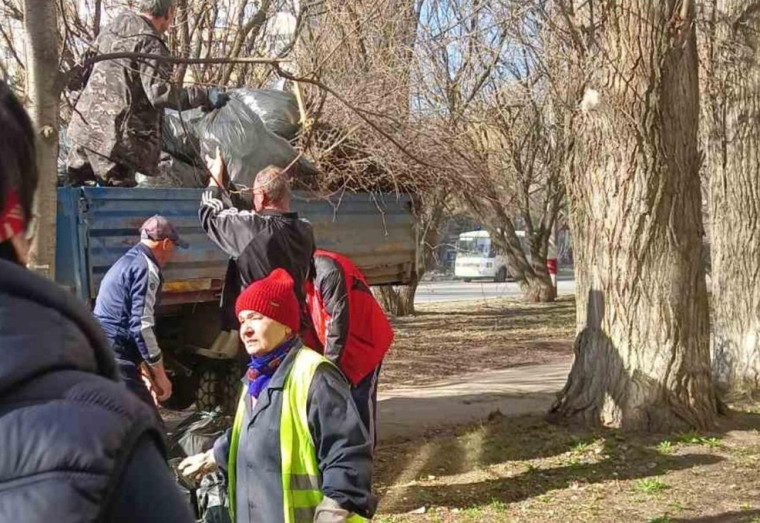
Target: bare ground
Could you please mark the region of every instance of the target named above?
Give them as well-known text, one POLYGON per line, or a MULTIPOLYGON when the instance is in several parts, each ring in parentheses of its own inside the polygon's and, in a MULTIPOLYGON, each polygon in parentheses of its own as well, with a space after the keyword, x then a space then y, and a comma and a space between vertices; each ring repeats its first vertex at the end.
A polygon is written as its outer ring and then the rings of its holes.
POLYGON ((456 375, 479 370, 501 369, 515 366, 557 362, 571 354, 575 317, 575 306, 573 297, 563 297, 551 304, 534 304, 508 299, 484 302, 459 302, 440 304, 428 304, 417 306, 417 316, 393 319, 396 336, 393 346, 384 360, 380 383, 381 391, 400 385, 424 384, 456 375))
POLYGON ((547 521, 618 522, 760 522, 760 430, 760 415, 745 407, 722 420, 722 428, 716 433, 637 436, 610 430, 588 430, 547 424, 538 416, 511 418, 495 415, 489 422, 444 433, 426 439, 381 446, 376 457, 377 476, 376 483, 381 502, 376 520, 390 523, 425 522, 543 522, 547 521))
MULTIPOLYGON (((390 523, 447 522, 618 522, 683 523, 760 522, 760 407, 756 404, 737 405, 731 415, 722 418, 718 430, 708 434, 632 435, 613 430, 580 428, 546 423, 540 414, 509 418, 495 412, 487 421, 473 425, 431 430, 423 436, 381 442, 376 455, 376 488, 381 501, 375 521, 390 523)), ((473 302, 422 306, 417 317, 396 320, 397 341, 385 362, 381 382, 386 390, 400 384, 424 384, 479 369, 494 369, 564 360, 571 352, 574 327, 574 302, 568 297, 554 304, 538 305, 505 300, 489 307, 473 302)))

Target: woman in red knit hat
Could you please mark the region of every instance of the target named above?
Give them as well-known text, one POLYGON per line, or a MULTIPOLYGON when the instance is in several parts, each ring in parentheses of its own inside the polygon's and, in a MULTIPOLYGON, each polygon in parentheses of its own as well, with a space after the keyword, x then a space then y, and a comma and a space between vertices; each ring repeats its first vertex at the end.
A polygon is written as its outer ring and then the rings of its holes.
POLYGON ((294 281, 286 271, 277 268, 268 277, 253 283, 240 295, 236 303, 236 313, 241 324, 240 336, 251 358, 233 428, 218 440, 211 451, 185 459, 180 467, 184 475, 196 478, 219 467, 227 475, 233 522, 363 522, 374 514, 377 502, 371 492, 372 444, 351 397, 348 383, 338 369, 320 354, 302 345, 298 335, 300 320, 300 307, 294 292, 294 281))

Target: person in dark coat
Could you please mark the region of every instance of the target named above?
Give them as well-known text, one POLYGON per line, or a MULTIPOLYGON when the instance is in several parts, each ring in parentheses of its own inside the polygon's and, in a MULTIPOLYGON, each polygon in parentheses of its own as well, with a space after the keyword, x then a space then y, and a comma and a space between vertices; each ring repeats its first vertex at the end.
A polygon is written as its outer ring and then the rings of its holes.
MULTIPOLYGON (((67 133, 67 139, 71 147, 67 160, 68 182, 75 184, 95 182, 105 185, 128 187, 135 186, 135 174, 139 172, 147 176, 157 176, 161 143, 161 125, 164 108, 182 110, 197 107, 221 107, 227 102, 227 95, 204 87, 190 86, 183 89, 171 83, 172 67, 170 63, 154 58, 120 58, 96 62, 85 87, 76 105, 67 133)), ((137 11, 125 11, 100 32, 93 46, 95 55, 129 52, 169 57, 169 50, 161 35, 171 27, 174 13, 174 0, 139 0, 137 11)))
POLYGON ((300 324, 300 305, 295 295, 293 278, 283 269, 276 269, 269 276, 250 285, 237 299, 236 312, 241 323, 241 338, 251 358, 233 428, 218 440, 211 451, 185 459, 180 465, 181 472, 189 477, 195 478, 218 467, 227 475, 234 522, 361 522, 373 516, 377 502, 371 491, 372 480, 372 445, 350 394, 349 386, 339 369, 318 353, 303 345, 297 335, 300 324))
POLYGON ((272 166, 265 168, 256 177, 253 189, 253 211, 240 210, 234 207, 224 193, 226 168, 218 150, 214 158, 206 157, 211 176, 208 188, 202 198, 199 211, 199 217, 202 227, 212 241, 231 258, 225 279, 221 306, 222 322, 222 332, 210 350, 233 356, 237 353, 239 342, 238 326, 234 311, 235 301, 242 290, 252 283, 265 277, 274 269, 281 268, 287 271, 295 280, 295 293, 302 308, 302 330, 308 331, 309 320, 305 304, 305 284, 309 274, 315 243, 312 226, 290 209, 291 196, 289 175, 281 168, 272 166))
POLYGON ((84 305, 61 288, 25 269, 32 225, 32 202, 38 179, 35 161, 34 134, 28 116, 5 84, 0 81, 0 362, 0 521, 42 523, 96 521, 143 522, 194 522, 190 507, 184 502, 166 464, 163 438, 152 411, 125 389, 103 333, 84 305))

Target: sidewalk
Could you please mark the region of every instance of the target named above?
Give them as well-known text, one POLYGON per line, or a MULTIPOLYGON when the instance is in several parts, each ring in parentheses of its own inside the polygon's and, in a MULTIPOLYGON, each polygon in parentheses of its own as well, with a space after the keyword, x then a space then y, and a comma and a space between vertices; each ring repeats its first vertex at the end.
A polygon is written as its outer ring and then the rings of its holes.
POLYGON ((519 367, 468 374, 418 387, 400 387, 378 394, 378 435, 380 440, 414 437, 433 428, 470 423, 487 418, 489 414, 497 410, 507 416, 546 412, 558 393, 564 385, 570 369, 572 358, 560 363, 519 367))

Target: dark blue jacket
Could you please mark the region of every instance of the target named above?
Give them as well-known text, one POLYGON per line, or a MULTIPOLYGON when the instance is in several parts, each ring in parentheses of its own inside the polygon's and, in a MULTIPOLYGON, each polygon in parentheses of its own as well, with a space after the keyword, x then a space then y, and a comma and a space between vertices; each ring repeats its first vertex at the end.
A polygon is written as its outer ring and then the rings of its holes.
POLYGON ((184 503, 162 456, 163 441, 153 412, 119 383, 115 362, 102 332, 85 307, 60 288, 14 264, 0 259, 0 443, 0 521, 55 523, 102 521, 143 522, 162 521, 193 522, 189 507, 184 503))
POLYGON ((96 301, 94 315, 99 321, 116 355, 117 359, 137 364, 143 361, 154 364, 161 360, 162 354, 154 333, 155 319, 155 311, 163 282, 161 271, 150 249, 141 243, 133 247, 112 266, 106 274, 101 284, 96 301))
MULTIPOLYGON (((320 484, 323 494, 335 501, 343 508, 370 519, 376 510, 377 500, 371 491, 372 479, 372 445, 350 394, 349 385, 339 370, 331 365, 319 365, 309 388, 307 408, 308 426, 315 446, 320 474, 320 484)), ((311 349, 299 347, 292 349, 259 396, 252 410, 250 402, 246 402, 246 410, 238 448, 236 471, 237 476, 236 509, 237 523, 277 523, 283 521, 283 501, 280 440, 280 421, 285 383, 298 351, 311 349)), ((230 430, 214 444, 214 459, 226 475, 228 462, 230 430)))

